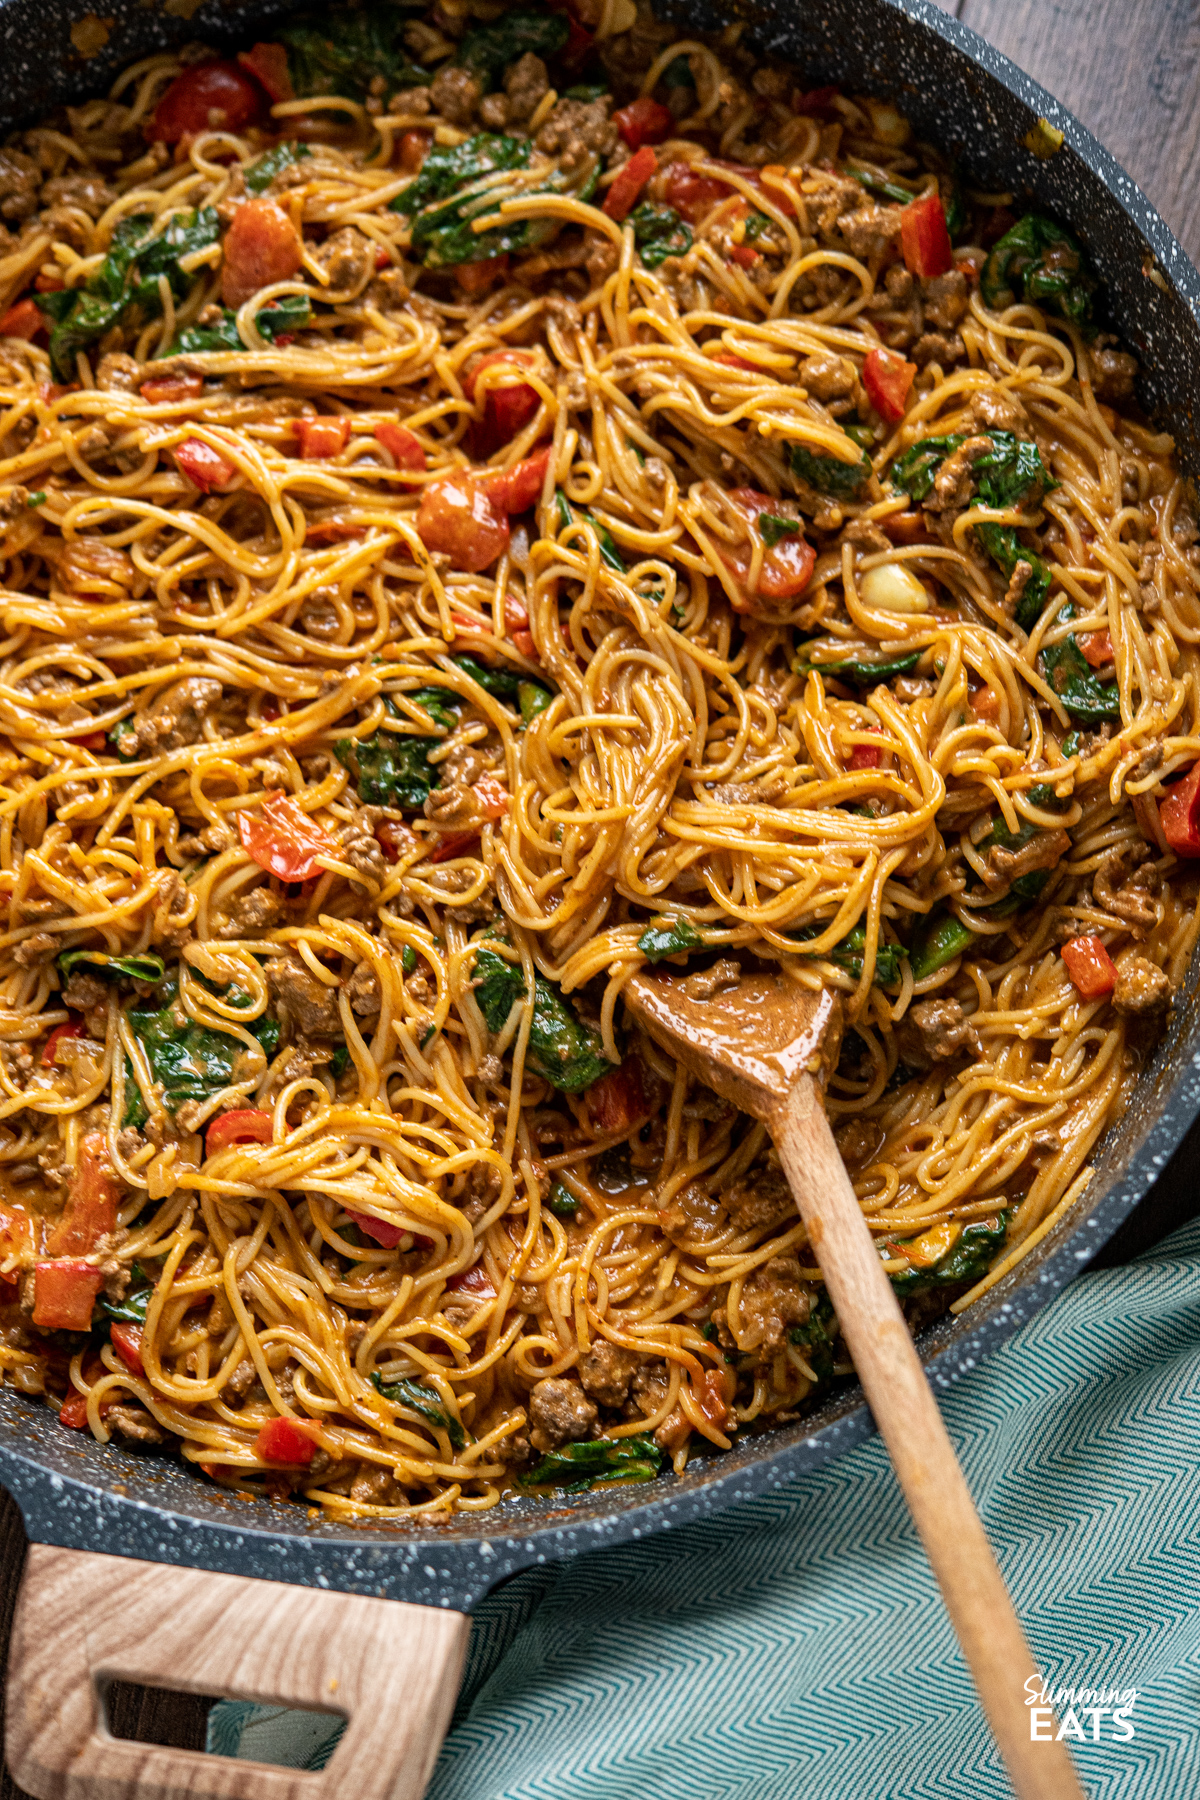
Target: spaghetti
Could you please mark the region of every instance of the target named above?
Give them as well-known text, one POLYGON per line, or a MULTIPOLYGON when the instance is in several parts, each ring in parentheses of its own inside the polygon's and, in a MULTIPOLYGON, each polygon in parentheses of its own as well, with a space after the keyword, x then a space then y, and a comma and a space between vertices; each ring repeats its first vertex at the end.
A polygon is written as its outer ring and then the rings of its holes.
POLYGON ((889 106, 758 67, 739 36, 680 40, 626 0, 542 12, 444 0, 425 19, 388 7, 296 21, 238 58, 156 55, 0 152, 0 491, 5 517, 0 704, 0 1165, 3 1375, 97 1437, 172 1445, 214 1481, 364 1519, 492 1507, 509 1489, 648 1477, 752 1426, 789 1419, 847 1363, 815 1262, 764 1130, 697 1085, 624 1016, 622 987, 646 963, 669 959, 703 998, 752 958, 843 992, 848 1027, 826 1102, 882 1256, 913 1323, 973 1299, 1086 1190, 1088 1160, 1166 1017, 1196 939, 1198 532, 1170 440, 1136 408, 1133 360, 1099 329, 1097 283, 1065 227, 969 184, 889 106))

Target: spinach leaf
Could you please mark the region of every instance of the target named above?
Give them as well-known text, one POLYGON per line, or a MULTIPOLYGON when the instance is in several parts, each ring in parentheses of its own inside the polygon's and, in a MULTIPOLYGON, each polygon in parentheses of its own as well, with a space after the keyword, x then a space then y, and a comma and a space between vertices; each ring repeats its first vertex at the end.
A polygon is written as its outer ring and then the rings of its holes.
POLYGON ((774 548, 783 538, 801 531, 800 522, 784 517, 762 512, 757 521, 759 531, 767 550, 774 548))
POLYGON ((1016 609, 1016 622, 1024 630, 1029 631, 1040 615, 1053 578, 1051 569, 1038 553, 1020 543, 1015 528, 1001 526, 993 522, 980 522, 973 528, 985 550, 1007 579, 1011 579, 1019 562, 1024 561, 1031 567, 1032 573, 1016 609))
MULTIPOLYGON (((582 1022, 554 984, 535 970, 535 993, 527 1056, 528 1066, 557 1089, 571 1093, 581 1092, 613 1069, 604 1055, 600 1035, 582 1022)), ((474 996, 490 1032, 501 1031, 515 1003, 525 998, 525 983, 520 965, 511 964, 485 945, 476 952, 474 996)))
POLYGON ((815 453, 802 445, 794 443, 788 447, 788 458, 793 473, 818 491, 836 497, 848 497, 858 492, 872 473, 870 458, 863 451, 857 461, 849 463, 836 458, 815 453))
MULTIPOLYGON (((205 326, 194 325, 182 331, 164 355, 198 354, 223 351, 245 351, 247 347, 238 332, 235 312, 223 307, 221 316, 214 324, 205 326)), ((255 324, 261 336, 270 343, 309 326, 312 320, 311 306, 305 294, 291 294, 282 296, 259 309, 255 316, 255 324)))
POLYGON ((751 213, 746 221, 744 233, 745 241, 753 243, 771 226, 772 222, 765 214, 756 211, 751 213))
POLYGON ((340 1044, 334 1049, 329 1066, 330 1073, 336 1080, 344 1073, 350 1062, 350 1053, 347 1044, 340 1044))
POLYGON ((357 10, 328 7, 319 14, 309 13, 290 20, 274 33, 285 46, 292 83, 297 95, 334 94, 359 102, 367 98, 373 78, 382 75, 391 91, 429 84, 433 76, 409 60, 402 37, 410 15, 398 7, 376 4, 357 10))
POLYGON ((663 1453, 648 1434, 617 1439, 597 1439, 566 1444, 546 1455, 534 1468, 518 1476, 518 1484, 524 1487, 551 1485, 583 1490, 597 1480, 643 1482, 655 1479, 662 1465, 663 1453))
POLYGON ((953 914, 944 913, 931 915, 917 931, 910 953, 913 980, 918 983, 947 965, 971 947, 976 941, 976 935, 953 914))
POLYGON ((408 810, 419 810, 440 780, 439 769, 429 762, 429 740, 418 736, 379 732, 370 738, 362 740, 342 739, 335 742, 334 751, 338 758, 354 774, 359 799, 366 804, 397 807, 408 810))
POLYGON ((910 673, 917 665, 922 654, 920 650, 887 660, 872 661, 866 658, 827 663, 809 662, 799 651, 793 663, 794 672, 804 674, 814 670, 823 676, 830 675, 859 687, 873 687, 900 675, 910 673))
MULTIPOLYGON (((577 516, 591 526, 599 541, 601 561, 618 572, 627 573, 626 565, 618 550, 610 532, 588 512, 581 510, 577 516)), ((557 507, 561 530, 575 522, 576 514, 561 489, 556 491, 557 507)))
POLYGON ((131 1267, 131 1283, 123 1301, 113 1301, 102 1293, 97 1297, 96 1309, 103 1319, 129 1322, 144 1326, 150 1300, 156 1285, 136 1262, 131 1267))
MULTIPOLYGON (((458 723, 458 711, 465 704, 461 696, 451 690, 429 687, 407 692, 403 697, 419 706, 433 719, 434 723, 447 732, 452 731, 458 723)), ((390 710, 400 716, 398 710, 390 705, 390 710)))
POLYGON ((891 181, 872 171, 852 167, 848 167, 845 172, 866 189, 901 205, 906 205, 912 202, 915 197, 913 190, 891 181))
POLYGON ((518 688, 518 700, 523 724, 528 726, 532 720, 549 707, 553 696, 549 690, 532 681, 522 681, 518 688))
MULTIPOLYGON (((1040 828, 1030 821, 1022 820, 1018 832, 1012 833, 1001 817, 990 833, 979 841, 979 849, 1001 848, 1016 854, 1034 840, 1040 833, 1040 828)), ((1049 880, 1050 869, 1037 869, 1019 877, 1011 883, 1010 892, 1024 899, 1034 899, 1049 880)))
POLYGON ((1045 469, 1038 446, 1006 430, 989 428, 986 434, 993 446, 992 451, 977 461, 974 466, 980 500, 986 505, 998 509, 1020 506, 1025 510, 1034 510, 1040 503, 1042 496, 1060 485, 1045 469))
POLYGON ((179 260, 220 240, 220 224, 215 208, 176 213, 160 233, 152 216, 144 213, 123 217, 113 232, 109 253, 82 286, 34 296, 39 307, 53 322, 50 338, 50 356, 55 375, 61 380, 74 379, 76 353, 86 350, 115 328, 132 326, 160 316, 163 308, 158 278, 165 276, 176 301, 184 299, 194 278, 183 273, 179 260))
POLYGON ((893 462, 891 473, 892 482, 895 487, 908 494, 913 501, 923 501, 932 490, 934 478, 944 459, 958 449, 967 440, 962 433, 937 437, 929 437, 918 441, 893 462))
POLYGON ((407 1378, 386 1385, 374 1370, 371 1377, 372 1383, 381 1396, 393 1404, 405 1407, 420 1414, 427 1422, 446 1431, 453 1449, 457 1451, 465 1448, 468 1440, 459 1419, 447 1412, 436 1391, 413 1379, 407 1378))
POLYGON ((644 201, 629 214, 629 222, 633 228, 636 247, 645 267, 655 269, 670 257, 683 257, 694 243, 692 230, 675 209, 667 205, 644 201))
POLYGON ((559 1218, 575 1219, 578 1213, 580 1203, 561 1181, 556 1181, 543 1204, 559 1218))
POLYGON ((530 52, 547 62, 565 46, 569 33, 569 25, 565 13, 540 13, 529 11, 514 11, 503 15, 494 23, 468 32, 462 39, 454 63, 479 77, 487 90, 495 87, 508 67, 530 52))
MULTIPOLYGON (((1119 687, 1115 684, 1104 684, 1097 679, 1072 634, 1055 644, 1043 648, 1039 659, 1049 685, 1073 716, 1089 722, 1120 718, 1119 687)), ((1067 605, 1058 615, 1060 621, 1073 617, 1074 609, 1067 605)))
POLYGON ((82 948, 63 951, 56 960, 61 975, 65 980, 76 967, 83 966, 93 969, 96 974, 108 978, 126 976, 146 982, 162 981, 165 971, 163 959, 157 952, 151 951, 125 956, 112 956, 100 951, 82 948))
MULTIPOLYGON (((866 931, 865 923, 860 921, 833 949, 822 953, 823 959, 834 963, 843 968, 856 979, 861 978, 865 951, 866 931)), ((877 945, 873 984, 889 985, 899 981, 901 965, 909 953, 902 945, 885 943, 881 939, 877 945)), ((786 934, 796 942, 805 942, 822 934, 828 928, 823 922, 816 922, 786 934)))
POLYGON ((810 1308, 807 1321, 788 1330, 789 1341, 807 1352, 806 1358, 819 1380, 826 1380, 833 1374, 833 1343, 837 1333, 837 1322, 832 1303, 824 1288, 818 1295, 810 1299, 810 1308))
MULTIPOLYGON (((188 1019, 180 1025, 181 1008, 177 1010, 175 993, 171 993, 160 1006, 149 1005, 128 1009, 128 1020, 149 1064, 152 1081, 161 1085, 165 1107, 174 1115, 186 1101, 204 1102, 233 1081, 235 1067, 244 1053, 244 1045, 235 1037, 203 1027, 188 1019)), ((126 1066, 126 1110, 122 1125, 140 1125, 148 1117, 128 1060, 126 1066)), ((254 1031, 260 1042, 271 1033, 254 1031)), ((271 1020, 277 1045, 278 1024, 271 1020)), ((265 1021, 253 1021, 252 1031, 265 1021)))
MULTIPOLYGON (((950 1252, 930 1268, 914 1267, 894 1272, 890 1278, 898 1297, 904 1297, 934 1287, 972 1283, 982 1278, 1004 1244, 1011 1214, 1007 1209, 993 1216, 967 1224, 950 1252)), ((902 1252, 903 1243, 895 1247, 902 1252)))
POLYGON ((562 91, 562 98, 577 100, 587 103, 603 97, 611 91, 606 83, 598 82, 590 84, 580 84, 569 87, 562 91))
POLYGON ((648 927, 637 941, 637 948, 654 964, 667 957, 704 947, 704 939, 695 929, 689 920, 681 917, 670 922, 660 921, 648 927))
POLYGON ((567 192, 584 201, 592 197, 599 174, 599 157, 591 152, 571 171, 547 159, 539 185, 485 181, 487 176, 530 168, 534 150, 531 141, 502 134, 479 133, 452 147, 433 145, 416 179, 391 203, 392 209, 411 218, 411 246, 414 256, 431 269, 484 260, 509 252, 532 249, 560 228, 554 219, 518 219, 476 234, 471 221, 495 213, 504 199, 567 192))
POLYGON ((486 691, 496 697, 509 698, 516 696, 523 678, 518 674, 502 667, 493 668, 466 654, 452 659, 458 668, 468 675, 486 691))
POLYGON ((1028 213, 995 244, 981 274, 981 293, 985 304, 993 310, 1004 310, 1022 299, 1068 322, 1085 328, 1091 320, 1097 281, 1077 240, 1064 228, 1042 214, 1028 213))
POLYGON ((401 952, 401 965, 403 974, 408 975, 416 971, 418 960, 416 952, 411 945, 404 945, 401 952))
POLYGON ((278 174, 298 161, 311 157, 312 152, 307 144, 293 140, 282 142, 247 166, 242 173, 246 189, 255 194, 262 194, 278 174))
POLYGON ((136 761, 140 753, 136 741, 136 726, 132 718, 123 718, 115 723, 108 733, 108 744, 121 761, 136 761))

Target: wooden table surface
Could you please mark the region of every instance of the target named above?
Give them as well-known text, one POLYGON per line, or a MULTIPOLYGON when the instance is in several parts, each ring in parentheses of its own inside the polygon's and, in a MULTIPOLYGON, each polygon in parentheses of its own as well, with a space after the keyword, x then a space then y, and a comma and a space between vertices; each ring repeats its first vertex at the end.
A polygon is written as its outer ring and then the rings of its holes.
MULTIPOLYGON (((945 10, 983 35, 1051 91, 1091 129, 1143 188, 1194 261, 1200 262, 1200 134, 1193 119, 1200 79, 1200 0, 936 0, 945 10)), ((1124 1262, 1200 1211, 1200 1184, 1187 1177, 1200 1163, 1200 1126, 1196 1127, 1146 1199, 1098 1259, 1103 1265, 1124 1262)), ((203 1741, 204 1704, 184 1696, 148 1696, 134 1690, 110 1696, 110 1712, 119 1735, 199 1747, 203 1741)), ((16 1507, 0 1489, 0 1668, 6 1664, 8 1636, 24 1552, 24 1535, 16 1507)), ((0 1800, 28 1800, 0 1767, 0 1800)))

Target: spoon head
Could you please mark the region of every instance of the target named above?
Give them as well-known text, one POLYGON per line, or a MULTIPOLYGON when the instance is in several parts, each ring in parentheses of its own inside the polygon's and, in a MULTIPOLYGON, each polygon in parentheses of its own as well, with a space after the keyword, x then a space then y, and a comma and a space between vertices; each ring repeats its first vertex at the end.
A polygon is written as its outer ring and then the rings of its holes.
POLYGON ((700 1000, 687 991, 684 979, 663 972, 643 973, 634 974, 623 990, 623 998, 658 1043, 708 1086, 751 1116, 767 1120, 799 1078, 810 1074, 823 1084, 838 1055, 842 1028, 842 1007, 836 992, 811 990, 774 973, 745 973, 737 983, 700 1000))

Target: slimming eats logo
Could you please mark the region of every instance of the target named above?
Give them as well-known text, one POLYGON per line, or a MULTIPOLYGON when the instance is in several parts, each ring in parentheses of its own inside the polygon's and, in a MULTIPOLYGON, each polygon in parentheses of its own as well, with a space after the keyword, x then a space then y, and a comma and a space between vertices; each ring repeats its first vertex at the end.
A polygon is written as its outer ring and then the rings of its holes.
POLYGON ((1053 1686, 1039 1675, 1026 1678, 1024 1689, 1030 1716, 1030 1736, 1032 1741, 1067 1740, 1098 1742, 1129 1742, 1136 1736, 1132 1715, 1137 1697, 1136 1688, 1053 1686))

